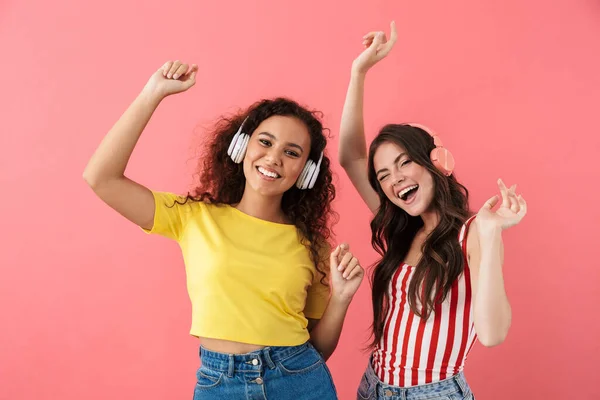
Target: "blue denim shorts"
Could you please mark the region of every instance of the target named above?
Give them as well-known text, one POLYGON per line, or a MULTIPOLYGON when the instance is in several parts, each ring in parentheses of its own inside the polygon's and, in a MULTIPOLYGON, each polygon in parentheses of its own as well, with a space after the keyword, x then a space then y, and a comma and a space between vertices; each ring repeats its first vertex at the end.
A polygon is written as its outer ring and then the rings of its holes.
POLYGON ((438 382, 411 387, 404 388, 388 385, 380 381, 373 369, 370 361, 367 369, 363 376, 358 389, 357 400, 459 400, 475 400, 470 388, 462 372, 447 379, 438 382))
POLYGON ((298 346, 284 347, 269 347, 253 352, 239 355, 214 352, 200 347, 201 366, 197 372, 197 379, 193 400, 200 400, 210 399, 247 400, 332 400, 337 399, 335 387, 330 373, 322 357, 309 342, 298 346))

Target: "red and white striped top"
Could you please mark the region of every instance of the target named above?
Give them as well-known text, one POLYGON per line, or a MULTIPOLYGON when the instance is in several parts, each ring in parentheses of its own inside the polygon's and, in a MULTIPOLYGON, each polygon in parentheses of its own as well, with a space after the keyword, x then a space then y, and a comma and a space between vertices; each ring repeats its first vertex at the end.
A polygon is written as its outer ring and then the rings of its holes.
POLYGON ((382 340, 377 346, 373 354, 373 368, 381 381, 392 386, 408 387, 431 383, 446 379, 462 371, 467 356, 476 339, 473 318, 470 272, 467 264, 466 239, 468 228, 473 220, 473 215, 463 226, 459 234, 459 241, 463 251, 465 262, 464 272, 455 282, 443 303, 435 305, 434 310, 426 321, 412 312, 408 303, 407 292, 414 270, 412 266, 403 263, 394 274, 391 280, 389 291, 390 306, 385 320, 382 340))

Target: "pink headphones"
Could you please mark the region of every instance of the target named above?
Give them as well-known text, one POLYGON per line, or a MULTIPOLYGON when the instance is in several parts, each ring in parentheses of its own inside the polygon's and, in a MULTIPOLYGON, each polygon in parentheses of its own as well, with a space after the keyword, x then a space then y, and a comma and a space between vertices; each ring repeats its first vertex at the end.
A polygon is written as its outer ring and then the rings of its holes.
POLYGON ((419 128, 423 130, 433 137, 435 146, 437 146, 430 152, 430 158, 435 167, 442 172, 445 176, 450 176, 454 170, 455 164, 454 158, 450 152, 445 148, 444 148, 441 140, 433 130, 420 124, 412 123, 406 124, 413 127, 419 128))

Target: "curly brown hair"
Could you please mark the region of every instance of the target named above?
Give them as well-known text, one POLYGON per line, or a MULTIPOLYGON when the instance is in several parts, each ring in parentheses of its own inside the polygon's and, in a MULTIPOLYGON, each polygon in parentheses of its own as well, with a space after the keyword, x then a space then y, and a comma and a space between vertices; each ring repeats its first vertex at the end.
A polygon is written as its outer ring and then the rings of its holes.
MULTIPOLYGON (((245 132, 251 135, 261 122, 272 116, 291 116, 303 122, 307 128, 311 139, 309 158, 316 161, 324 150, 327 142, 326 130, 321 123, 322 113, 308 110, 294 101, 284 98, 258 100, 245 111, 229 117, 221 116, 210 133, 211 138, 205 145, 198 166, 197 174, 199 181, 198 185, 188 193, 183 204, 188 201, 201 201, 213 204, 221 204, 234 205, 240 202, 244 192, 246 179, 243 170, 243 164, 235 164, 226 152, 235 134, 243 123, 245 132)), ((333 235, 329 225, 336 222, 338 217, 331 205, 336 193, 329 159, 324 153, 319 174, 313 188, 308 190, 298 189, 295 185, 284 193, 282 201, 282 209, 284 213, 297 228, 299 239, 308 249, 312 260, 321 275, 321 282, 325 283, 326 272, 318 266, 328 258, 329 240, 333 235)))

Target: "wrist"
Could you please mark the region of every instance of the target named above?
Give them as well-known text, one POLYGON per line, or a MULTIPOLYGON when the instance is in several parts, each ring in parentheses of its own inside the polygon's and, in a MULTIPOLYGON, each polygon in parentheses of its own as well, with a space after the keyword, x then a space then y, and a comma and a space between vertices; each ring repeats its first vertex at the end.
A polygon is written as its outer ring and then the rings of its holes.
POLYGON ((145 86, 141 92, 139 96, 142 100, 150 104, 157 105, 167 96, 159 90, 153 87, 145 86))
POLYGON ((351 69, 351 79, 354 80, 363 80, 366 78, 367 70, 363 70, 360 68, 354 65, 353 65, 351 69))
POLYGON ((498 226, 484 227, 478 226, 480 242, 486 243, 487 242, 493 242, 502 239, 502 228, 498 226))
POLYGON ((342 296, 335 293, 332 293, 332 294, 329 301, 330 303, 331 304, 335 306, 347 308, 351 302, 353 297, 354 296, 342 296))

